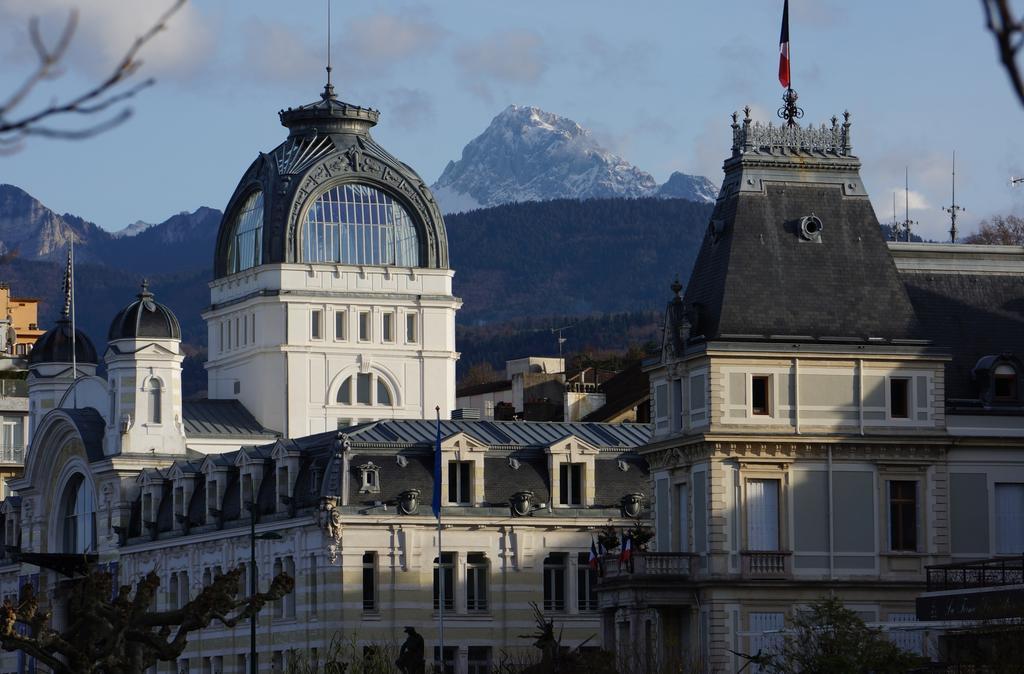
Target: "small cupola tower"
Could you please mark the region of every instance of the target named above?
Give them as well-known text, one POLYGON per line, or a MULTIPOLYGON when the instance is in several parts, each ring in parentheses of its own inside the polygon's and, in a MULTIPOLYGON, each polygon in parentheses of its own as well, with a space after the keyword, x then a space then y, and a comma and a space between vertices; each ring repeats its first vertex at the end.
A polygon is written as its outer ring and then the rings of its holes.
POLYGON ((104 357, 107 366, 111 405, 106 437, 107 454, 149 452, 179 454, 185 452, 185 440, 182 417, 181 372, 183 357, 180 346, 181 334, 178 320, 169 308, 156 302, 145 281, 136 299, 119 312, 112 322, 108 334, 108 347, 104 357))
POLYGON ((90 339, 81 331, 72 328, 69 312, 70 303, 66 301, 64 310, 56 325, 37 339, 28 358, 29 422, 29 438, 45 414, 58 406, 75 379, 95 375, 98 361, 96 349, 90 339))

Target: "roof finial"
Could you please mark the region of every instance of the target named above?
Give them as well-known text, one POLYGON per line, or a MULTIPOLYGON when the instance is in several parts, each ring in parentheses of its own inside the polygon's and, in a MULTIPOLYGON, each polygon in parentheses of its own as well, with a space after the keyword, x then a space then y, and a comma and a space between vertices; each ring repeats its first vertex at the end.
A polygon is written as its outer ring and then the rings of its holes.
POLYGON ((141 283, 141 293, 137 296, 141 299, 149 298, 153 296, 149 289, 148 279, 144 278, 141 283))
POLYGON ((334 88, 331 79, 332 70, 331 61, 331 0, 327 0, 327 51, 326 66, 327 80, 323 92, 321 96, 323 100, 332 100, 336 98, 334 88))
POLYGON ((673 292, 675 296, 675 300, 680 299, 679 294, 683 288, 679 280, 678 276, 677 274, 674 280, 670 287, 673 292))

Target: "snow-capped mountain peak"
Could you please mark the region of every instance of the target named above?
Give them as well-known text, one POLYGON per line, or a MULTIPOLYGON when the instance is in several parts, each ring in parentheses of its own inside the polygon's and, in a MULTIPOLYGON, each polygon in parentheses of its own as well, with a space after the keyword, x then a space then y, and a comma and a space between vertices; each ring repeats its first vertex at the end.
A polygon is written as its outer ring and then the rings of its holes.
MULTIPOLYGON (((449 163, 432 189, 444 212, 455 212, 512 202, 537 201, 561 198, 595 198, 665 196, 709 200, 706 190, 694 190, 694 195, 680 194, 674 189, 662 196, 657 181, 653 177, 602 146, 587 129, 571 119, 531 106, 510 105, 495 117, 485 131, 467 144, 460 159, 449 163)), ((689 178, 710 184, 706 178, 680 175, 689 178)))

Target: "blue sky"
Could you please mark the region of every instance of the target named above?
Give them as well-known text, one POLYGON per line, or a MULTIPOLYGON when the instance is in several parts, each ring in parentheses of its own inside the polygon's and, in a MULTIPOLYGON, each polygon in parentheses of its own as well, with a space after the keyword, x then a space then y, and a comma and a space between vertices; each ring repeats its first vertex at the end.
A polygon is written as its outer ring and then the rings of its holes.
MULTIPOLYGON (((750 103, 759 119, 773 118, 782 92, 775 77, 782 0, 644 0, 628 3, 599 0, 438 0, 432 3, 334 0, 335 84, 343 100, 382 110, 375 138, 431 182, 508 103, 535 105, 579 121, 621 156, 664 181, 673 170, 705 174, 717 183, 730 144, 729 113, 750 103)), ((73 142, 32 139, 16 154, 0 158, 0 181, 20 185, 56 211, 73 213, 115 230, 137 220, 160 221, 174 213, 204 205, 222 208, 242 173, 258 152, 271 150, 286 135, 275 114, 281 108, 313 101, 322 87, 325 46, 325 0, 193 0, 144 55, 144 71, 159 80, 133 102, 134 116, 123 126, 90 140, 73 142)), ((949 221, 939 208, 950 203, 950 153, 957 151, 958 199, 967 209, 961 228, 969 232, 987 215, 1023 210, 1024 192, 1009 189, 1008 176, 1024 174, 1023 109, 1015 100, 984 27, 981 2, 960 0, 791 0, 793 79, 808 121, 820 123, 848 108, 852 112, 854 149, 864 162, 863 175, 881 221, 891 219, 893 190, 902 190, 904 167, 909 166, 912 214, 920 233, 937 239, 945 236, 949 221)), ((82 0, 81 25, 64 76, 39 92, 38 103, 91 82, 170 0, 82 0)), ((0 5, 0 90, 9 92, 32 65, 24 33, 27 17, 38 12, 53 32, 72 0, 1 0, 0 5)))

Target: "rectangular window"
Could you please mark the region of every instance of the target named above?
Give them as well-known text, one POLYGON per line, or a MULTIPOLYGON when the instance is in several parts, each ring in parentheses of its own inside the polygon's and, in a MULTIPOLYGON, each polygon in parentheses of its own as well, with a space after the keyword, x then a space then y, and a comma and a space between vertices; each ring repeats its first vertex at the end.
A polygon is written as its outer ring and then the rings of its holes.
POLYGON ((579 506, 583 504, 583 473, 584 465, 580 463, 560 463, 560 505, 579 506))
POLYGON ((371 405, 371 400, 370 396, 371 388, 371 375, 367 373, 360 373, 356 375, 356 401, 360 404, 371 405))
POLYGON ((481 612, 488 610, 488 563, 486 557, 483 553, 469 553, 467 557, 466 595, 467 605, 467 610, 481 612))
POLYGON ((909 378, 902 378, 894 377, 890 379, 890 416, 894 419, 905 419, 909 418, 909 378))
POLYGON ((313 310, 311 313, 311 339, 322 339, 322 310, 313 310))
MULTIPOLYGON (((437 669, 436 664, 428 670, 434 672, 439 671, 443 674, 455 674, 455 665, 457 657, 458 647, 454 646, 445 646, 442 667, 437 669)), ((436 663, 440 661, 440 657, 439 646, 433 647, 434 661, 436 663)))
POLYGON ((1000 554, 1019 554, 1024 552, 1024 484, 1016 483, 995 483, 996 552, 1000 554))
POLYGON ((229 349, 231 348, 232 340, 232 324, 230 319, 226 320, 227 333, 226 348, 229 349))
POLYGON ((766 376, 752 376, 751 381, 751 413, 754 415, 770 415, 770 395, 769 391, 770 377, 766 376))
POLYGON ((749 479, 746 484, 747 546, 748 551, 779 551, 779 479, 749 479))
POLYGON ((343 341, 347 339, 346 320, 347 322, 347 312, 343 310, 339 310, 335 312, 335 340, 339 341, 343 341))
POLYGON ((439 598, 442 592, 441 588, 443 584, 444 608, 445 612, 454 610, 454 586, 455 582, 454 571, 454 553, 447 552, 440 555, 441 562, 438 566, 438 558, 434 559, 433 580, 433 610, 439 610, 439 598))
POLYGON ((370 341, 371 337, 370 332, 370 312, 366 311, 361 311, 358 315, 358 337, 360 341, 370 341))
POLYGON ((917 481, 889 481, 890 550, 897 551, 916 551, 917 547, 917 481))
POLYGON ((417 320, 417 314, 406 314, 406 343, 415 343, 418 341, 417 320))
POLYGON ((224 340, 225 333, 225 329, 224 322, 219 322, 218 352, 223 352, 225 349, 225 338, 224 340))
POLYGON ((395 316, 393 312, 382 313, 382 341, 385 342, 390 343, 395 341, 394 328, 395 316))
POLYGON ((252 343, 256 344, 256 318, 255 313, 251 315, 251 339, 252 343))
POLYGON ((242 325, 243 333, 242 342, 243 346, 248 344, 249 327, 249 322, 247 317, 243 316, 241 321, 242 325))
POLYGON ((239 323, 239 319, 236 317, 234 320, 234 339, 233 346, 237 348, 239 346, 240 334, 239 323))
MULTIPOLYGON (((280 599, 275 602, 275 617, 279 619, 290 619, 295 617, 295 597, 294 592, 290 592, 280 599)), ((274 576, 284 573, 295 579, 295 566, 293 557, 289 556, 275 559, 273 567, 274 576)))
POLYGON ((448 464, 449 469, 448 476, 448 502, 452 504, 461 505, 471 505, 471 474, 472 462, 452 461, 448 464))
POLYGON ((598 608, 596 587, 597 583, 596 570, 589 565, 589 553, 579 553, 578 558, 577 581, 577 607, 580 612, 593 611, 598 608))
POLYGON ((318 583, 319 583, 317 558, 315 554, 309 555, 308 576, 308 615, 312 617, 316 616, 318 611, 318 583))
POLYGON ((552 553, 545 559, 543 571, 544 595, 544 611, 564 611, 566 607, 566 553, 552 553))
POLYGON ((468 667, 467 674, 491 674, 492 670, 491 653, 491 647, 487 646, 468 646, 468 667))
POLYGON ((378 610, 377 597, 377 553, 368 551, 364 553, 362 561, 362 590, 363 612, 375 612, 378 610))

